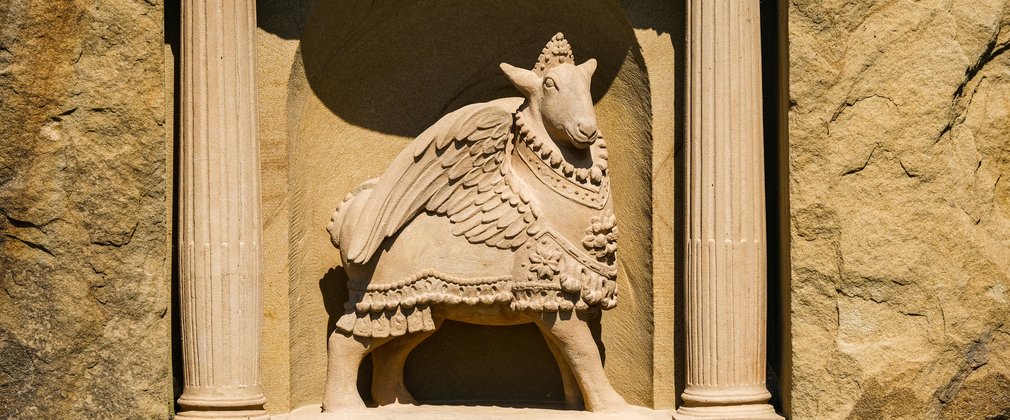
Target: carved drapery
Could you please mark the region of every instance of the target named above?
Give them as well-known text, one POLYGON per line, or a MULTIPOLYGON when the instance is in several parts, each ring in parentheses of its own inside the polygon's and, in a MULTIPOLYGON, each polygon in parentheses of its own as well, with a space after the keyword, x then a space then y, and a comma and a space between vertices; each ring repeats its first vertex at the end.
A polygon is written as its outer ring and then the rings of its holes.
POLYGON ((687 382, 678 418, 703 417, 736 418, 776 418, 765 383, 766 239, 763 170, 759 13, 757 0, 690 0, 688 5, 687 97, 686 203, 686 335, 687 382))
POLYGON ((178 418, 268 418, 263 406, 266 400, 259 386, 261 303, 260 264, 261 228, 255 88, 255 0, 187 0, 182 3, 180 137, 179 162, 178 245, 184 391, 178 402, 181 408, 178 418))

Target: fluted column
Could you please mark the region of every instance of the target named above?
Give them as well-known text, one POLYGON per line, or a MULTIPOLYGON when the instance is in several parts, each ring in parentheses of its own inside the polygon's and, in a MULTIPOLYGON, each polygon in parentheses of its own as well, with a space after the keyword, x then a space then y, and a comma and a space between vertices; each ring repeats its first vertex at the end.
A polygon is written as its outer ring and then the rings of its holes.
POLYGON ((261 228, 258 151, 255 92, 255 0, 182 0, 182 25, 180 129, 179 210, 178 245, 184 380, 184 392, 178 402, 181 407, 179 418, 267 418, 259 378, 261 297, 260 267, 261 228))
POLYGON ((759 19, 758 0, 688 0, 687 128, 686 237, 686 286, 687 378, 682 405, 676 417, 761 418, 778 418, 768 401, 770 397, 765 385, 766 286, 765 211, 764 203, 759 19))

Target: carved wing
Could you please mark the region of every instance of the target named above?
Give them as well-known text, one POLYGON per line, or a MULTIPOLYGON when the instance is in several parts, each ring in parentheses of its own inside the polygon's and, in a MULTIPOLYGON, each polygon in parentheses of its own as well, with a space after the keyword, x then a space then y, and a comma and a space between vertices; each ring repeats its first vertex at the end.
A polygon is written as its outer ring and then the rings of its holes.
POLYGON ((510 98, 467 106, 447 115, 412 141, 383 174, 362 209, 362 219, 355 224, 347 255, 349 260, 361 264, 369 260, 385 238, 395 234, 421 212, 425 211, 447 216, 452 222, 452 234, 465 237, 472 243, 482 243, 504 249, 519 246, 539 231, 539 212, 530 206, 529 199, 510 185, 512 112, 521 104, 523 98, 510 98))

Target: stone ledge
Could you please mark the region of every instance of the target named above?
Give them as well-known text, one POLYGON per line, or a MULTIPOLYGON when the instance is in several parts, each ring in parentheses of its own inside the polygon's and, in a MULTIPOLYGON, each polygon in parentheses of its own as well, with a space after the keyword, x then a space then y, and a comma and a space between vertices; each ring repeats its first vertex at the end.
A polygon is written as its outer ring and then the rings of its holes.
POLYGON ((605 420, 609 419, 634 420, 638 419, 667 420, 672 419, 672 412, 633 406, 624 411, 611 413, 597 413, 582 411, 536 408, 515 408, 491 406, 405 405, 390 405, 379 407, 347 410, 336 413, 321 413, 319 405, 300 407, 288 413, 272 416, 272 420, 323 420, 342 419, 365 420, 388 420, 408 418, 414 420, 466 419, 471 420, 554 419, 558 420, 577 419, 605 420))

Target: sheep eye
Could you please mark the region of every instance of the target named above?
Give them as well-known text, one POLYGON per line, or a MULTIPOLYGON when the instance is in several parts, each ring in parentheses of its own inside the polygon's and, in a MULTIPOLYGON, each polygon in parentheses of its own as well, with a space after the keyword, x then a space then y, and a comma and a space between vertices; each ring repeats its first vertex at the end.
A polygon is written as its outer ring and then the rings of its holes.
POLYGON ((556 88, 556 84, 553 78, 548 77, 544 79, 544 86, 547 88, 556 88))

